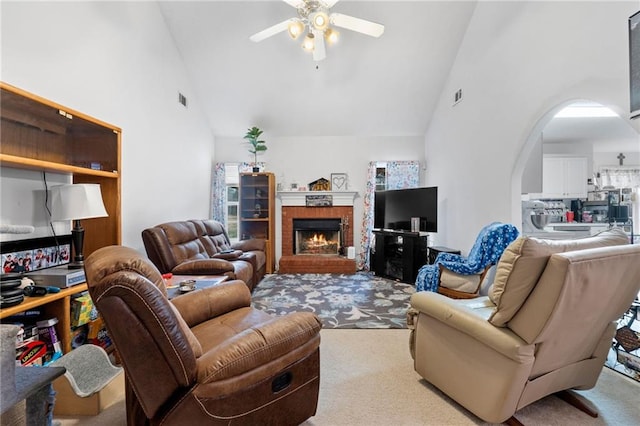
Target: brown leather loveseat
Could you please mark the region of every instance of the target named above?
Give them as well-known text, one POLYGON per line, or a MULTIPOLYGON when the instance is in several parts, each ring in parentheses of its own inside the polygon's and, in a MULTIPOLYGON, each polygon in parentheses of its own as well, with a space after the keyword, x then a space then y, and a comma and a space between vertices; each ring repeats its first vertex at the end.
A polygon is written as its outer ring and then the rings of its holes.
POLYGON ((164 223, 151 228, 146 229, 141 233, 147 255, 161 273, 171 273, 181 275, 226 275, 233 279, 243 280, 251 291, 264 276, 266 267, 265 240, 261 239, 246 240, 231 244, 224 226, 220 222, 213 220, 190 220, 164 223))
POLYGON ((127 423, 133 425, 298 425, 316 413, 319 388, 319 352, 321 323, 315 315, 303 311, 277 317, 251 307, 251 295, 245 284, 239 281, 230 281, 168 299, 161 273, 142 255, 134 249, 121 246, 109 246, 97 250, 88 257, 85 263, 86 277, 91 297, 105 322, 125 370, 127 423))

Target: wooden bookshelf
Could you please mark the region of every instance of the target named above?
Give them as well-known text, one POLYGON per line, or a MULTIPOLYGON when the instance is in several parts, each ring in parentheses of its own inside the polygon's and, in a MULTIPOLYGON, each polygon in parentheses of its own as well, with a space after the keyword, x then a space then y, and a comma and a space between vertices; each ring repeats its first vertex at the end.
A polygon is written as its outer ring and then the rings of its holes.
MULTIPOLYGON (((0 166, 21 169, 55 172, 71 176, 73 183, 99 183, 108 217, 82 220, 82 224, 85 230, 84 249, 85 256, 102 247, 121 243, 121 129, 85 114, 23 90, 0 81, 0 166)), ((41 309, 46 317, 58 319, 57 332, 65 352, 71 351, 71 325, 70 321, 71 299, 73 295, 87 290, 87 284, 81 284, 41 297, 25 297, 25 301, 18 305, 0 310, 0 319, 36 308, 41 309)))
POLYGON ((244 173, 240 175, 240 219, 240 240, 255 238, 266 239, 266 273, 273 273, 275 269, 275 178, 273 173, 244 173))

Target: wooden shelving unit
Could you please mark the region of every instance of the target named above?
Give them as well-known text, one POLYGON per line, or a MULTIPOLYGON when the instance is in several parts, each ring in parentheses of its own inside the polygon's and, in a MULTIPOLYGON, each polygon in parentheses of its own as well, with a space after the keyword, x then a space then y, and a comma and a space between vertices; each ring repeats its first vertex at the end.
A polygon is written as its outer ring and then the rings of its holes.
MULTIPOLYGON (((82 220, 85 231, 84 250, 85 257, 101 247, 121 243, 121 129, 117 127, 0 81, 0 166, 5 167, 70 174, 74 183, 100 183, 104 204, 109 217, 82 220)), ((42 308, 47 316, 59 318, 57 330, 65 351, 71 350, 70 325, 70 301, 72 295, 87 290, 86 284, 81 284, 63 290, 59 293, 38 297, 27 297, 22 304, 0 310, 0 319, 37 307, 42 308)))
POLYGON ((0 309, 0 320, 30 310, 42 308, 44 315, 48 318, 58 318, 58 322, 56 331, 65 353, 71 351, 72 347, 70 309, 71 311, 71 299, 73 295, 87 290, 87 285, 83 283, 62 290, 58 293, 51 293, 41 297, 25 297, 25 301, 20 304, 9 308, 0 309))
POLYGON ((266 273, 273 273, 275 270, 275 176, 271 173, 242 173, 240 177, 240 240, 255 238, 261 238, 266 240, 266 273))

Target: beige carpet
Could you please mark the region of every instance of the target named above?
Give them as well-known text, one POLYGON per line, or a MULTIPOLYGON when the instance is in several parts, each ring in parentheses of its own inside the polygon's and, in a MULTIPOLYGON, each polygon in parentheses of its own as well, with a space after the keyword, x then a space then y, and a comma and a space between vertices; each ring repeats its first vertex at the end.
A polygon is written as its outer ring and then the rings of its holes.
MULTIPOLYGON (((420 378, 414 371, 408 349, 408 330, 345 330, 323 329, 321 333, 321 389, 317 415, 305 422, 303 426, 366 425, 480 425, 485 424, 420 378)), ((521 410, 516 417, 526 425, 603 425, 632 426, 640 424, 640 385, 620 374, 605 368, 595 389, 579 393, 601 413, 595 420, 555 397, 548 397, 521 410)), ((125 425, 124 404, 120 402, 106 410, 98 416, 87 418, 64 418, 61 425, 125 425)))

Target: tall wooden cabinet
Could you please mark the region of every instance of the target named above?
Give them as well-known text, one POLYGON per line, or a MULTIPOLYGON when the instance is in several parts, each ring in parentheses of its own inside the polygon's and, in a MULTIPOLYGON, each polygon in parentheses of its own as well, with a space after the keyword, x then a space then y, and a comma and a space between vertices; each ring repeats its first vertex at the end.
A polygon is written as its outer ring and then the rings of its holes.
POLYGON ((100 183, 103 200, 109 217, 82 220, 82 224, 85 230, 84 249, 85 257, 97 249, 107 245, 120 244, 121 240, 120 198, 121 142, 121 129, 91 117, 7 84, 0 82, 0 166, 70 174, 74 183, 100 183))
MULTIPOLYGON (((121 243, 121 199, 120 195, 121 181, 121 130, 116 127, 0 81, 0 166, 13 168, 69 174, 72 178, 73 183, 99 183, 108 217, 81 220, 85 230, 84 247, 85 256, 104 246, 121 243)), ((27 297, 22 304, 0 310, 0 319, 30 309, 42 307, 46 315, 58 318, 58 333, 65 352, 71 350, 70 317, 70 300, 73 295, 87 289, 86 284, 80 284, 43 297, 27 297)))
POLYGON ((244 173, 240 175, 240 239, 262 238, 266 240, 266 273, 273 273, 275 270, 275 178, 273 173, 244 173))

